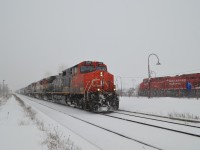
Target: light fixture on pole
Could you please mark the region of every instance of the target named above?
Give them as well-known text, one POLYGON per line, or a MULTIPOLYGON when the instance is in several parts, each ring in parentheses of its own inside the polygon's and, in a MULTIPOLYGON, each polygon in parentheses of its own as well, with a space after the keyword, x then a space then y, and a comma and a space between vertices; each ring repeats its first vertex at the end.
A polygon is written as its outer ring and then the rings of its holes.
POLYGON ((152 55, 156 56, 156 57, 158 61, 156 65, 161 65, 161 64, 158 57, 155 53, 151 53, 150 55, 149 53, 148 60, 148 98, 150 98, 150 79, 151 77, 150 66, 149 62, 150 56, 154 56, 152 55))

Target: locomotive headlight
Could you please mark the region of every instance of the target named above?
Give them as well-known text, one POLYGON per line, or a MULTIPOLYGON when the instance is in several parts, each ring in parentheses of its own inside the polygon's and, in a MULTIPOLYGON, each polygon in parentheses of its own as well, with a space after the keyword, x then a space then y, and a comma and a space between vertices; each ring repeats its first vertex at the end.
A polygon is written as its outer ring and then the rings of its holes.
POLYGON ((113 90, 116 91, 115 87, 113 90))
POLYGON ((103 72, 100 72, 100 76, 102 77, 103 76, 103 72))
POLYGON ((99 87, 97 90, 98 91, 100 91, 99 87))

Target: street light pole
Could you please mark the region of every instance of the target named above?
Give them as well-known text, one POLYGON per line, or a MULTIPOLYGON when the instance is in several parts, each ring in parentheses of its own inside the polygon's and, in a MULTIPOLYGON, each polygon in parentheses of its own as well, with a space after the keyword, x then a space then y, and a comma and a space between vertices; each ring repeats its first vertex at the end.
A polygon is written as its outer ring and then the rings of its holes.
POLYGON ((148 90, 149 90, 148 94, 148 98, 150 98, 150 81, 151 75, 150 70, 150 66, 149 62, 150 56, 154 56, 152 55, 156 56, 156 57, 158 61, 156 65, 161 65, 161 62, 160 64, 159 59, 157 55, 153 53, 151 53, 150 55, 149 53, 148 60, 148 90))
POLYGON ((4 96, 4 81, 6 80, 3 80, 3 85, 2 89, 3 93, 3 98, 4 96))

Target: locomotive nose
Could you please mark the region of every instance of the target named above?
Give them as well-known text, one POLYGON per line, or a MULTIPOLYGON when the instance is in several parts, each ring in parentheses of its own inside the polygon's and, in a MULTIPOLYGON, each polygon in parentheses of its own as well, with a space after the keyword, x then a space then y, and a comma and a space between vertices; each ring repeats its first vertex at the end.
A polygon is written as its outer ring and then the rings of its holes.
POLYGON ((93 92, 108 91, 109 89, 109 85, 111 88, 110 84, 113 79, 112 76, 109 75, 109 73, 103 70, 97 70, 93 72, 86 75, 85 74, 86 84, 85 88, 89 91, 93 92))
POLYGON ((97 92, 98 91, 112 91, 114 90, 114 86, 113 81, 114 79, 112 75, 105 71, 101 70, 95 72, 95 77, 94 77, 96 80, 95 84, 97 92))

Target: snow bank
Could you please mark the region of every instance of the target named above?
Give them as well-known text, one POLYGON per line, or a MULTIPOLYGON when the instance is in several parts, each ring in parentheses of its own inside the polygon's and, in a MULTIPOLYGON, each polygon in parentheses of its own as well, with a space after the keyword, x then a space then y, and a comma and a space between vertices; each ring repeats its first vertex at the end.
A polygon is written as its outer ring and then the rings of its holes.
POLYGON ((35 125, 31 123, 31 122, 25 115, 22 108, 19 106, 17 101, 15 101, 14 97, 11 97, 7 102, 6 104, 1 106, 0 115, 0 141, 1 149, 4 150, 48 150, 46 149, 48 148, 43 145, 41 145, 42 132, 39 131, 35 125))

